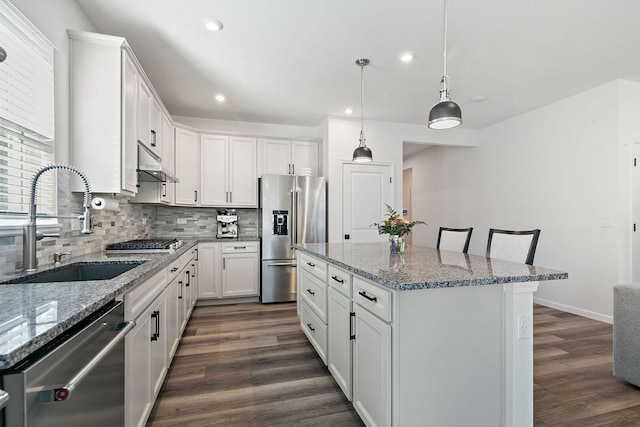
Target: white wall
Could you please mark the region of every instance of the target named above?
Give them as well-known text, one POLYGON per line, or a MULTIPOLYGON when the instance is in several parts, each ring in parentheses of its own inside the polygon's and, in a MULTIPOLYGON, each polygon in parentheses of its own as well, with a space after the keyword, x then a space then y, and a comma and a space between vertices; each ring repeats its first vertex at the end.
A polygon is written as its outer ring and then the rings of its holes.
POLYGON ((568 280, 541 283, 535 298, 546 304, 594 318, 610 321, 612 313, 612 286, 627 281, 629 214, 627 168, 625 143, 639 135, 637 122, 640 94, 638 83, 616 81, 505 121, 482 130, 478 147, 467 149, 427 149, 407 159, 405 167, 412 165, 414 173, 414 218, 423 219, 430 223, 429 232, 415 235, 415 243, 434 246, 438 226, 474 226, 469 253, 485 254, 488 228, 525 229, 538 228, 542 230, 534 264, 569 272, 568 280), (612 218, 614 227, 602 227, 603 222, 608 217, 612 218))
MULTIPOLYGON (((367 120, 364 125, 366 143, 373 153, 374 164, 378 162, 393 165, 394 199, 394 207, 398 210, 402 210, 402 142, 413 142, 429 144, 443 144, 461 146, 474 146, 476 132, 458 129, 447 132, 431 131, 426 125, 415 125, 367 120)), ((328 200, 329 218, 328 216, 329 242, 342 242, 342 164, 346 161, 351 161, 354 149, 359 145, 360 121, 335 118, 328 118, 326 122, 326 150, 323 168, 329 183, 328 200)), ((414 174, 414 183, 417 178, 414 174)))
POLYGON ((70 157, 69 146, 69 44, 66 29, 96 31, 94 27, 74 1, 62 0, 10 0, 49 40, 55 46, 54 59, 55 126, 56 162, 68 163, 70 157))

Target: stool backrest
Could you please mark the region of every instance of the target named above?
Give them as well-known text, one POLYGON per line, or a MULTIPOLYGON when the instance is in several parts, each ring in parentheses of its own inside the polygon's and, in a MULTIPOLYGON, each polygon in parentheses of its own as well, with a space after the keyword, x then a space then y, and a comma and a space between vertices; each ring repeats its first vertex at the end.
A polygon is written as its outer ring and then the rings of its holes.
POLYGON ((440 227, 437 243, 437 249, 444 250, 467 253, 473 228, 456 228, 440 227))
POLYGON ((496 229, 490 228, 489 233, 486 255, 487 257, 528 264, 532 266, 534 258, 540 231, 539 229, 523 231, 507 230, 496 229))

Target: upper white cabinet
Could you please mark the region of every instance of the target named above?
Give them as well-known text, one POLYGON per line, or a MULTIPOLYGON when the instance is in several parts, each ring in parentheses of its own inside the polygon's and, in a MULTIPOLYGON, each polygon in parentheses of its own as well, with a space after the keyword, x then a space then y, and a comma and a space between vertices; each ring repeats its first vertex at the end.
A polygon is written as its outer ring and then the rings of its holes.
MULTIPOLYGON (((139 76, 139 69, 132 53, 124 38, 84 32, 68 31, 70 42, 70 145, 71 163, 87 174, 93 193, 120 193, 132 195, 137 191, 137 169, 136 112, 137 83, 139 76)), ((84 187, 79 180, 73 180, 72 191, 84 191, 84 187)))
POLYGON ((179 205, 196 206, 199 204, 200 183, 200 163, 198 159, 200 152, 200 138, 198 134, 189 130, 180 127, 176 127, 175 132, 175 173, 180 182, 175 184, 175 203, 179 205))
MULTIPOLYGON (((174 149, 175 141, 175 133, 174 128, 169 118, 163 114, 162 117, 162 163, 166 170, 175 176, 175 153, 174 149)), ((174 203, 175 183, 171 182, 163 182, 160 186, 160 203, 172 204, 174 203)))
POLYGON ((159 104, 153 95, 152 91, 144 79, 140 76, 138 80, 138 86, 137 109, 138 114, 137 127, 137 140, 145 146, 158 158, 162 158, 162 138, 161 134, 162 130, 162 110, 159 104))
POLYGON ((311 175, 318 176, 318 146, 317 142, 303 141, 273 140, 267 139, 263 139, 262 144, 263 153, 262 160, 262 164, 263 174, 294 175, 299 175, 307 169, 311 171, 311 175))
POLYGON ((200 137, 200 145, 201 195, 200 206, 208 206, 221 207, 225 206, 240 207, 257 207, 257 139, 204 134, 200 137))

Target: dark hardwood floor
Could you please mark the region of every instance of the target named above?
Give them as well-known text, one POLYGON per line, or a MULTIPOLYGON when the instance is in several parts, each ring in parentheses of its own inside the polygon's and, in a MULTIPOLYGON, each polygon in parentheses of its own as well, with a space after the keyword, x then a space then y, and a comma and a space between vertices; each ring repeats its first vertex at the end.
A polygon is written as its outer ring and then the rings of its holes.
MULTIPOLYGON (((300 330, 294 304, 247 304, 223 306, 197 307, 194 311, 147 426, 361 426, 360 420, 300 330)), ((561 426, 589 427, 594 426, 640 426, 640 390, 612 376, 612 325, 536 305, 534 311, 534 423, 536 427, 561 426)))
POLYGON ((196 307, 187 326, 181 343, 148 422, 149 426, 362 426, 361 421, 300 329, 295 303, 279 304, 247 304, 223 306, 196 307))

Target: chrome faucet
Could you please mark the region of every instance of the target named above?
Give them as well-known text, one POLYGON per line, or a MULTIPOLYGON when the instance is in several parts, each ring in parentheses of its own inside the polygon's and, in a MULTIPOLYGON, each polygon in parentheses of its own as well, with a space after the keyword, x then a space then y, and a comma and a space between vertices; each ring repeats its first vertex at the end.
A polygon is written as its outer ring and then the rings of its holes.
POLYGON ((78 216, 45 216, 50 218, 77 219, 83 221, 83 227, 80 234, 91 234, 92 220, 90 211, 91 203, 91 192, 89 182, 85 175, 73 166, 64 164, 53 164, 44 167, 36 172, 31 183, 31 187, 28 222, 23 226, 23 269, 26 271, 32 271, 36 270, 36 242, 46 237, 59 237, 59 234, 45 234, 37 231, 36 224, 36 187, 39 177, 45 172, 54 169, 60 169, 73 172, 80 177, 83 182, 85 187, 83 208, 84 210, 83 214, 78 216))

